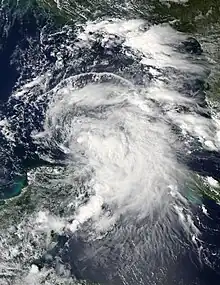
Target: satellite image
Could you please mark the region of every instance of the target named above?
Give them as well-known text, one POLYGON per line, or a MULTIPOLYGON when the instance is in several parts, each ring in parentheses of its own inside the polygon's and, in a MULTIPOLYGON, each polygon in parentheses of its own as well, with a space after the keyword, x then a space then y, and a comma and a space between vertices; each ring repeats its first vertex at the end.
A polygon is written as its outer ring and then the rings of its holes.
POLYGON ((0 285, 220 285, 220 280, 220 6, 218 0, 0 0, 0 9, 0 285))

